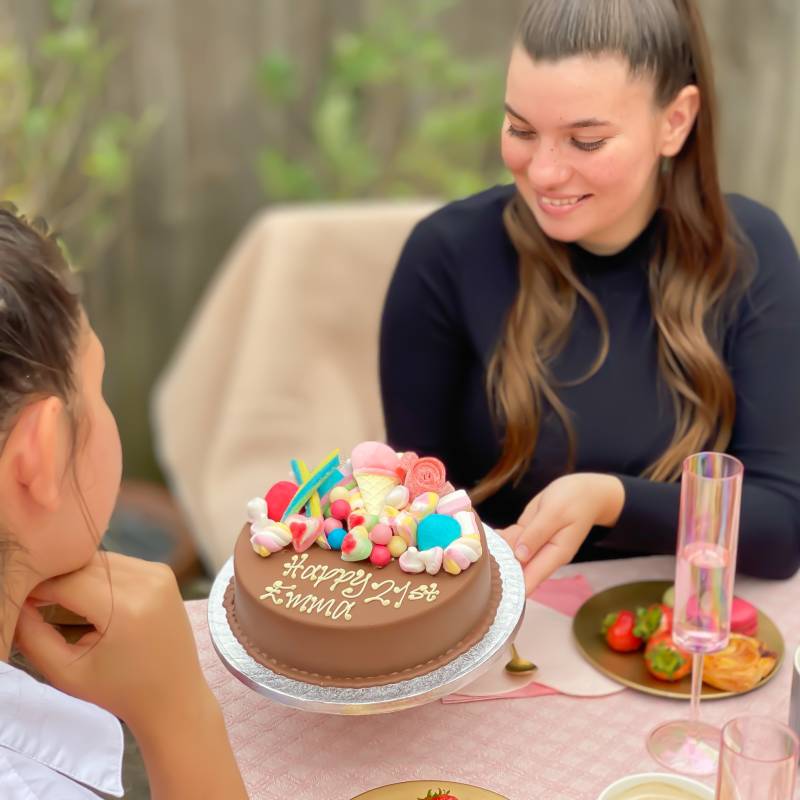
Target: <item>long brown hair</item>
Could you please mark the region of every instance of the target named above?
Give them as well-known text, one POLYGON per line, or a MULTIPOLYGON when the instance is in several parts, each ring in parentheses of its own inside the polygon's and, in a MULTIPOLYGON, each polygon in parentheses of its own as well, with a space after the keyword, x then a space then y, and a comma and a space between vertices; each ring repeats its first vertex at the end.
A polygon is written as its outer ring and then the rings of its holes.
MULTIPOLYGON (((659 178, 659 204, 664 230, 649 267, 650 300, 658 338, 658 365, 672 398, 677 423, 669 447, 643 473, 652 480, 675 480, 684 457, 705 447, 723 451, 729 442, 735 414, 735 394, 732 380, 721 355, 723 325, 747 279, 741 256, 742 243, 720 190, 715 147, 716 112, 709 48, 695 0, 534 0, 523 15, 516 38, 533 60, 556 60, 575 55, 619 54, 626 59, 632 74, 653 77, 658 107, 666 107, 685 85, 697 85, 701 99, 700 111, 685 144, 659 178)), ((569 446, 566 468, 574 466, 576 441, 568 410, 560 400, 549 365, 566 343, 579 295, 586 302, 596 318, 601 335, 597 355, 584 380, 601 368, 609 348, 608 324, 599 302, 574 274, 566 245, 546 237, 518 192, 504 210, 504 224, 518 254, 520 286, 489 367, 487 384, 492 410, 504 433, 500 459, 472 492, 475 501, 483 500, 509 481, 518 481, 529 467, 535 450, 545 401, 552 407, 564 426, 569 446)))
MULTIPOLYGON (((74 280, 56 239, 42 219, 29 221, 10 204, 2 203, 0 207, 0 450, 15 420, 26 404, 39 397, 56 396, 63 400, 70 419, 74 445, 79 426, 76 405, 78 393, 75 364, 81 325, 81 306, 74 280)), ((0 530, 0 596, 8 557, 21 547, 6 531, 0 530)))

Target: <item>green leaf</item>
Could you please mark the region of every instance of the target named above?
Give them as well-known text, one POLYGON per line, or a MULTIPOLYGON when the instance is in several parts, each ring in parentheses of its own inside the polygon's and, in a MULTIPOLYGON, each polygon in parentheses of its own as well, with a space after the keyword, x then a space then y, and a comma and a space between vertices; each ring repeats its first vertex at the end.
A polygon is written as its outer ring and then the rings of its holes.
POLYGON ((22 120, 22 133, 26 139, 38 141, 49 135, 54 126, 56 115, 55 109, 48 106, 35 106, 30 108, 22 120))
POLYGON ((132 129, 131 121, 125 116, 114 116, 105 120, 93 133, 89 150, 83 162, 83 168, 86 175, 96 179, 114 194, 120 191, 129 183, 131 171, 131 158, 127 145, 127 141, 132 129))
POLYGON ((267 97, 272 100, 282 103, 292 100, 297 96, 296 73, 294 65, 285 56, 274 54, 266 57, 259 66, 258 73, 259 84, 267 97))
POLYGON ((447 23, 440 16, 457 5, 457 0, 368 0, 362 5, 364 23, 336 36, 323 67, 323 78, 310 113, 297 96, 285 104, 301 129, 289 145, 277 149, 271 145, 262 150, 262 183, 283 194, 308 190, 310 199, 317 196, 332 198, 422 194, 449 198, 471 193, 506 178, 499 155, 499 132, 502 122, 503 75, 499 65, 459 57, 441 31, 447 23), (296 162, 317 164, 313 182, 301 178, 296 162), (390 106, 396 126, 390 130, 375 111, 390 106), (285 157, 278 163, 277 152, 285 157))
POLYGON ((257 164, 257 171, 264 191, 273 200, 315 199, 323 196, 317 177, 310 167, 305 162, 298 160, 291 160, 278 150, 270 147, 259 154, 257 164))
POLYGON ((23 70, 27 71, 27 64, 24 63, 17 48, 5 45, 7 46, 0 46, 0 81, 5 81, 11 79, 19 80, 19 72, 23 70))
POLYGON ((45 57, 53 59, 62 58, 74 61, 79 61, 91 58, 97 46, 97 31, 89 26, 78 25, 65 28, 51 32, 42 37, 39 44, 40 51, 45 57))
POLYGON ((347 148, 356 135, 353 124, 356 109, 353 94, 343 91, 333 90, 323 97, 316 112, 313 117, 313 126, 315 135, 323 152, 330 157, 335 159, 337 153, 347 148))
POLYGON ((371 84, 375 85, 384 83, 395 77, 398 66, 396 60, 390 58, 385 49, 379 46, 380 42, 370 41, 366 38, 347 33, 337 37, 334 42, 332 61, 331 82, 353 87, 371 84))
POLYGON ((65 23, 71 19, 74 12, 75 0, 50 0, 49 4, 51 12, 58 22, 65 23))

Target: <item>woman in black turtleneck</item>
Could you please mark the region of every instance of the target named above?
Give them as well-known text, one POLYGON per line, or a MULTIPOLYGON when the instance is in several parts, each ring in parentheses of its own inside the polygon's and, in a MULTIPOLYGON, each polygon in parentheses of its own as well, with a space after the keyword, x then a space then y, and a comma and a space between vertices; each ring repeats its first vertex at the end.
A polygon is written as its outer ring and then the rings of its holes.
POLYGON ((704 449, 725 450, 745 463, 738 565, 742 571, 765 577, 790 577, 800 564, 800 371, 794 366, 800 350, 800 263, 790 236, 774 213, 747 198, 720 194, 713 145, 712 85, 703 29, 693 0, 627 0, 628 14, 607 15, 606 0, 534 0, 523 19, 508 71, 502 153, 515 182, 449 205, 418 224, 405 246, 387 296, 381 332, 381 380, 388 441, 395 447, 441 457, 454 484, 469 487, 484 520, 503 530, 523 565, 529 590, 570 559, 675 552, 682 458, 704 449))

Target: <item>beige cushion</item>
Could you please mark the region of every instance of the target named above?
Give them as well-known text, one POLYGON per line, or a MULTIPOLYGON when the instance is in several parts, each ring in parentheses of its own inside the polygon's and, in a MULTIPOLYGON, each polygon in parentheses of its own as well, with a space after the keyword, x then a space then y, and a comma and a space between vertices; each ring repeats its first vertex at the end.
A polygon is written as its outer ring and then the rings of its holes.
POLYGON ((288 207, 265 212, 248 226, 222 266, 171 361, 155 386, 152 412, 158 458, 187 516, 202 556, 210 569, 217 570, 232 553, 232 546, 244 520, 247 499, 263 493, 275 481, 291 477, 290 458, 303 458, 311 469, 335 446, 345 453, 358 441, 384 437, 377 368, 378 331, 384 294, 403 243, 416 221, 436 208, 436 202, 368 203, 288 207))

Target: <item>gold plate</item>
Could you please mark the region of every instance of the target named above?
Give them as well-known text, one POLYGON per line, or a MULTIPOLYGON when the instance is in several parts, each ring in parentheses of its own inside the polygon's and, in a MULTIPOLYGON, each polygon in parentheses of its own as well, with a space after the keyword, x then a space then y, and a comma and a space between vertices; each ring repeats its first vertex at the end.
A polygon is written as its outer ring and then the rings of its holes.
MULTIPOLYGON (((629 583, 611 587, 590 597, 579 609, 573 620, 573 633, 579 650, 592 665, 609 677, 631 688, 650 694, 677 699, 689 699, 691 695, 691 680, 690 675, 674 683, 656 680, 646 669, 641 649, 633 653, 617 653, 608 647, 601 632, 602 621, 606 614, 625 609, 635 611, 636 607, 659 602, 667 588, 672 585, 671 581, 653 580, 629 583)), ((774 669, 748 692, 758 688, 771 679, 778 671, 784 655, 784 643, 782 635, 771 619, 759 610, 757 636, 777 657, 774 669)), ((745 693, 719 690, 703 683, 701 695, 702 699, 717 699, 745 693)))
POLYGON ((351 800, 415 800, 425 797, 428 791, 448 790, 458 800, 508 800, 503 796, 491 791, 470 785, 446 780, 422 780, 397 783, 373 789, 359 795, 351 800))

